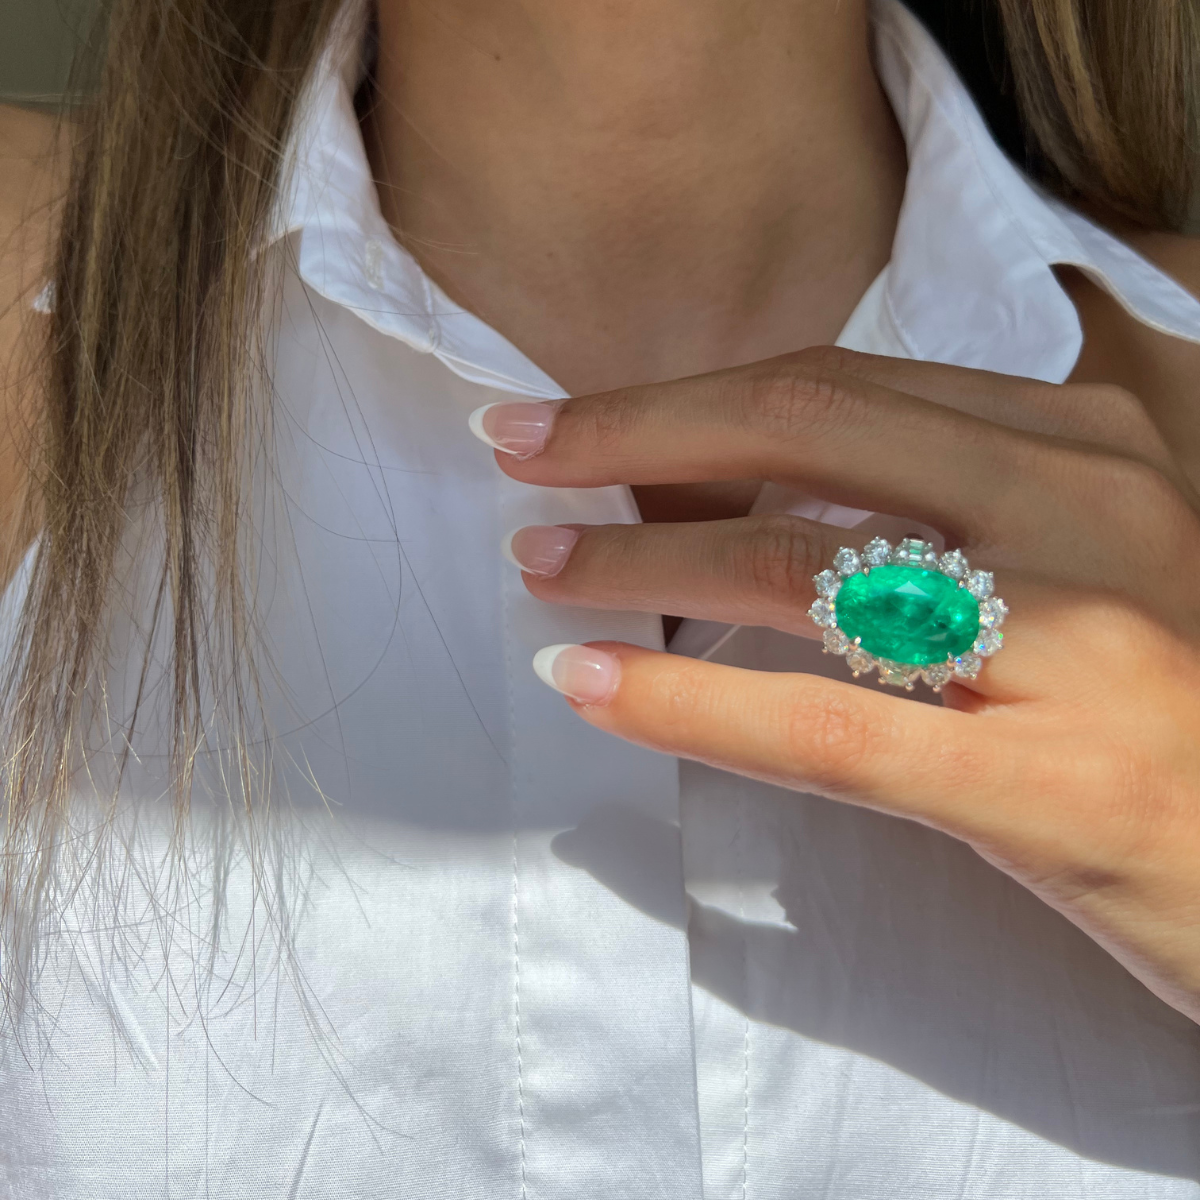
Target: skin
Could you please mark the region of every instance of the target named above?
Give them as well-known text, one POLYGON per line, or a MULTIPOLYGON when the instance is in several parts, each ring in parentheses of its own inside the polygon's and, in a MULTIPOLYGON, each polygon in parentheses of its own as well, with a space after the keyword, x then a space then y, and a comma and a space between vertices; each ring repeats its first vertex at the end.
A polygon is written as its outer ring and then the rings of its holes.
POLYGON ((0 582, 8 579, 27 544, 27 531, 19 521, 29 479, 28 463, 31 444, 31 423, 38 404, 38 371, 45 321, 29 307, 45 279, 56 202, 63 188, 65 158, 56 121, 42 114, 0 105, 0 582))
POLYGON ((547 0, 382 0, 378 97, 367 134, 385 217, 442 288, 519 345, 572 395, 675 378, 768 358, 805 344, 832 341, 889 255, 906 173, 904 144, 870 64, 865 0, 608 0, 580 5, 547 0))
MULTIPOLYGON (((1062 276, 1084 322, 1085 348, 1072 384, 1062 388, 929 364, 894 362, 812 348, 831 340, 887 256, 904 180, 903 145, 870 68, 864 4, 856 0, 613 0, 582 6, 539 0, 381 0, 380 97, 364 129, 390 224, 442 288, 508 336, 571 393, 541 451, 524 459, 498 453, 500 469, 532 485, 631 484, 648 524, 583 530, 559 573, 525 580, 544 601, 702 617, 809 632, 810 576, 854 536, 791 518, 743 517, 764 478, 933 524, 996 576, 1011 609, 1005 649, 972 685, 952 684, 941 708, 825 678, 748 672, 617 644, 594 648, 615 668, 604 694, 576 711, 598 727, 660 750, 924 822, 962 839, 1077 923, 1167 1002, 1200 1020, 1200 698, 1197 694, 1200 436, 1194 401, 1200 350, 1146 331, 1080 276, 1062 276), (961 469, 929 485, 919 467, 934 446, 961 469)), ((1192 290, 1200 289, 1200 260, 1188 239, 1150 234, 1134 241, 1192 290)), ((0 497, 19 493, 20 457, 5 461, 0 497)), ((8 386, 2 398, 10 414, 29 402, 25 388, 8 386)), ((9 352, 34 334, 3 327, 9 352)))
MULTIPOLYGON (((1200 690, 1200 523, 1195 492, 1137 397, 1112 385, 1049 385, 932 364, 908 363, 822 348, 708 376, 568 401, 559 408, 542 451, 522 457, 497 452, 499 466, 516 480, 554 488, 695 481, 753 474, 861 508, 907 514, 942 531, 979 566, 993 569, 1010 608, 1004 649, 972 684, 951 683, 938 707, 824 677, 748 671, 612 643, 585 649, 598 670, 555 679, 584 720, 632 741, 778 784, 920 821, 961 839, 1081 927, 1167 1003, 1200 1020, 1200 690), (932 477, 922 469, 930 455, 955 466, 932 477)), ((842 544, 862 548, 862 536, 787 515, 669 524, 581 528, 564 566, 550 577, 525 573, 528 588, 547 602, 674 613, 816 635, 806 611, 816 594, 811 580, 842 544)))
MULTIPOLYGON (((524 578, 542 600, 763 625, 811 636, 812 578, 853 535, 789 517, 743 517, 764 479, 858 507, 903 514, 939 529, 977 565, 992 568, 1012 608, 1006 648, 971 685, 951 684, 940 708, 826 678, 750 672, 620 645, 598 647, 604 693, 574 706, 585 721, 635 742, 791 787, 917 819, 959 837, 1082 927, 1168 1003, 1200 1020, 1200 672, 1199 422, 1194 411, 1200 349, 1145 330, 1076 272, 1061 275, 1085 325, 1085 349, 1069 387, 809 348, 831 340, 887 256, 904 178, 903 146, 869 67, 865 5, 787 0, 646 0, 565 6, 546 0, 449 0, 435 9, 415 0, 385 0, 380 9, 380 98, 367 132, 385 214, 401 239, 449 294, 496 326, 573 394, 603 392, 564 403, 540 453, 496 458, 514 479, 556 487, 631 484, 647 524, 583 530, 558 574, 524 578), (929 482, 921 465, 937 450, 960 469, 929 482)), ((1133 241, 1187 285, 1200 282, 1198 255, 1188 240, 1153 234, 1133 241)))

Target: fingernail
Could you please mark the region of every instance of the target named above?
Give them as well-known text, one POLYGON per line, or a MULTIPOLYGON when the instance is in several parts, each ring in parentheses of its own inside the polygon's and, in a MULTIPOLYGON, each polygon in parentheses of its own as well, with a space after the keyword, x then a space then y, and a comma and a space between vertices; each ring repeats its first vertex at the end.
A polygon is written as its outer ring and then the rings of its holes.
POLYGON ((475 410, 469 417, 469 428, 474 435, 492 448, 519 457, 529 457, 541 451, 547 440, 557 409, 558 404, 530 402, 495 402, 475 410))
POLYGON ((566 563, 579 536, 579 531, 557 526, 529 526, 517 530, 507 536, 502 545, 502 551, 507 559, 522 570, 539 576, 548 577, 558 574, 566 563))
POLYGON ((591 705, 606 705, 615 694, 619 683, 620 669, 618 660, 612 655, 588 646, 572 644, 561 644, 544 648, 534 656, 533 665, 535 672, 547 685, 580 703, 591 705))

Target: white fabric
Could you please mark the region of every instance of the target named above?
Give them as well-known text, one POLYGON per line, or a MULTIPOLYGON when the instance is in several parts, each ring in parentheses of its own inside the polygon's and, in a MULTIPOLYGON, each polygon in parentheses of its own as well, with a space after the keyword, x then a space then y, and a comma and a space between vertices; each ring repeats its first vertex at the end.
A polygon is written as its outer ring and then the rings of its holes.
MULTIPOLYGON (((1200 1200, 1200 1030, 1152 997, 1072 926, 959 844, 923 827, 686 765, 610 740, 579 721, 530 671, 533 651, 549 643, 615 638, 658 645, 655 618, 550 607, 531 598, 498 551, 503 534, 524 523, 636 521, 627 490, 551 491, 513 484, 466 430, 470 411, 507 394, 561 397, 556 384, 480 319, 455 309, 393 240, 380 216, 350 104, 358 32, 351 22, 329 50, 299 131, 275 248, 287 268, 276 338, 274 476, 262 499, 259 604, 262 635, 276 669, 266 701, 277 752, 272 794, 295 804, 297 947, 308 989, 298 992, 266 952, 255 962, 240 941, 253 890, 244 862, 234 861, 228 879, 230 950, 216 960, 217 984, 193 983, 212 896, 181 903, 176 944, 155 942, 144 899, 163 848, 162 804, 146 806, 118 917, 80 896, 63 900, 75 927, 54 940, 41 981, 47 1041, 6 1042, 0 1064, 0 1187, 16 1200, 131 1200, 136 1197, 652 1200, 1200 1200)), ((1001 154, 938 48, 901 6, 885 1, 876 12, 878 67, 910 147, 910 177, 891 262, 841 335, 851 347, 1062 381, 1079 355, 1080 326, 1050 264, 1075 263, 1152 326, 1200 342, 1200 304, 1133 252, 1029 184, 1001 154)), ((689 622, 676 647, 766 669, 832 670, 812 644, 763 630, 727 631, 689 622)), ((140 609, 116 631, 109 703, 118 722, 131 701, 140 609)), ((855 525, 870 516, 776 494, 766 500, 855 525)), ((156 761, 144 753, 127 787, 154 801, 156 761)))

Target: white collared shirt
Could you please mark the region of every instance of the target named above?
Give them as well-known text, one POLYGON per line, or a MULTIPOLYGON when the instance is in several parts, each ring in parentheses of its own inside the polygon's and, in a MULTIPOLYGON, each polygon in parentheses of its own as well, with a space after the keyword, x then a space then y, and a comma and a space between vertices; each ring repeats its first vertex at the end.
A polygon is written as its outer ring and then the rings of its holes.
MULTIPOLYGON (((547 490, 509 481, 466 429, 470 411, 511 394, 557 399, 562 389, 492 328, 453 305, 392 237, 380 213, 351 103, 359 32, 349 23, 330 44, 293 143, 288 189, 273 236, 287 273, 275 335, 273 480, 261 514, 260 633, 274 669, 266 710, 277 750, 272 795, 295 805, 304 865, 294 895, 300 988, 267 952, 255 964, 239 941, 251 882, 242 861, 229 868, 229 943, 213 985, 196 984, 187 963, 202 956, 211 896, 181 910, 178 946, 136 940, 139 882, 126 883, 121 937, 140 948, 133 963, 112 953, 113 929, 91 917, 51 949, 42 984, 54 1035, 26 1057, 6 1043, 0 1073, 0 1187, 15 1200, 126 1200, 137 1196, 499 1200, 1199 1200, 1200 1030, 1151 995, 1082 933, 958 842, 918 825, 660 757, 592 730, 532 675, 530 658, 543 645, 608 638, 661 646, 657 617, 554 607, 535 600, 499 554, 502 535, 523 524, 638 520, 627 489, 547 490)), ((1064 381, 1080 352, 1080 322, 1050 267, 1076 265, 1149 326, 1200 342, 1200 304, 1129 248, 1036 188, 1002 155, 936 43, 895 0, 876 8, 876 64, 907 141, 911 171, 890 264, 858 306, 839 342, 853 348, 1064 381)), ((727 630, 687 622, 674 648, 765 669, 837 671, 813 643, 761 629, 727 630)), ((136 643, 137 612, 117 631, 109 701, 118 719, 131 685, 119 647, 136 643)), ((870 516, 774 492, 764 502, 853 526, 870 516)), ((162 847, 151 821, 130 853, 150 873, 162 847)))

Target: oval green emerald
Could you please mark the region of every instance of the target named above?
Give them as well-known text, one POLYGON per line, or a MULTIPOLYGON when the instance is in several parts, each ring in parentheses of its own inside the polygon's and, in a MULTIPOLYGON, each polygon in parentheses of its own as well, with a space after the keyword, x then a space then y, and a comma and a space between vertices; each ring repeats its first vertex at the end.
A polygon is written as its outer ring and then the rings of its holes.
POLYGON ((845 579, 835 598, 837 625, 849 639, 861 639, 861 647, 874 656, 898 663, 923 666, 960 655, 970 649, 979 634, 979 603, 952 579, 935 571, 903 565, 883 565, 845 579))

